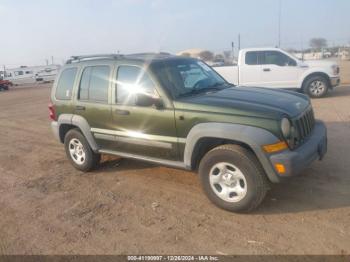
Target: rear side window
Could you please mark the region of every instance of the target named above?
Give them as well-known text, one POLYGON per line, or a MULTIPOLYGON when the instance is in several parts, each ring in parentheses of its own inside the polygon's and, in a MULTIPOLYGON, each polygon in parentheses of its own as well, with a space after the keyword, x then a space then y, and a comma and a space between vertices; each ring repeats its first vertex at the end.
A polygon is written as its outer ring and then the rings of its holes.
POLYGON ((258 52, 247 52, 245 58, 245 64, 250 65, 258 65, 258 52))
POLYGON ((77 68, 69 68, 64 70, 61 74, 57 85, 55 97, 60 100, 69 100, 71 99, 72 91, 77 72, 77 68))
POLYGON ((109 84, 110 66, 94 66, 92 67, 86 67, 83 72, 80 83, 79 94, 79 100, 89 101, 102 102, 108 102, 108 90, 109 84))
POLYGON ((20 76, 24 75, 24 72, 22 71, 16 71, 14 72, 15 76, 20 76))

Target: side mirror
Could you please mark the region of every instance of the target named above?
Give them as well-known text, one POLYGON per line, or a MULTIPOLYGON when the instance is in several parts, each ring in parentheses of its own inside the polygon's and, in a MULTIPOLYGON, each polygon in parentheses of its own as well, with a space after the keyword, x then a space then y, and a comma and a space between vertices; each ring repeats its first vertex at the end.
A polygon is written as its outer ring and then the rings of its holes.
POLYGON ((163 106, 162 102, 160 98, 153 97, 153 96, 142 93, 138 93, 136 96, 136 105, 139 106, 145 107, 149 107, 154 105, 156 108, 160 108, 163 106))

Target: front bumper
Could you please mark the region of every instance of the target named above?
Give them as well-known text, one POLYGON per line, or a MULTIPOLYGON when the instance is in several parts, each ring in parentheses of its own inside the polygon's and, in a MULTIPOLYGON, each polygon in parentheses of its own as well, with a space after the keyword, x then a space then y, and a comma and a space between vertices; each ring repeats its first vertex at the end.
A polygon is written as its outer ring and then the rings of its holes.
POLYGON ((332 88, 338 86, 340 83, 340 77, 339 76, 337 77, 331 77, 330 79, 330 83, 332 88))
POLYGON ((303 145, 292 151, 288 150, 282 152, 277 154, 274 154, 269 157, 273 167, 277 164, 283 164, 285 167, 285 174, 277 174, 280 178, 284 177, 288 177, 297 175, 314 161, 317 159, 322 160, 327 151, 327 131, 326 127, 324 123, 320 121, 316 121, 314 129, 311 135, 308 139, 303 145))

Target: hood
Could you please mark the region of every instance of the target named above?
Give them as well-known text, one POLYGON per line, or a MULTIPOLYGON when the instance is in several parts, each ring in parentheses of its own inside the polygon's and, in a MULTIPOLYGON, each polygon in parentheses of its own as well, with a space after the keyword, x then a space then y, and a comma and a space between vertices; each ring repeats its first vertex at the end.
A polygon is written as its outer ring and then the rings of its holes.
POLYGON ((277 114, 285 114, 292 118, 298 115, 306 109, 310 105, 310 101, 308 97, 304 95, 295 92, 256 87, 232 87, 216 92, 199 95, 182 99, 181 102, 192 104, 198 104, 203 105, 202 110, 207 110, 219 112, 223 112, 221 109, 237 110, 243 112, 254 112, 266 117, 274 116, 277 114), (205 107, 212 107, 209 109, 205 107))
POLYGON ((309 60, 307 61, 303 61, 303 63, 310 67, 329 67, 329 68, 335 65, 337 65, 337 63, 333 61, 317 60, 309 60))

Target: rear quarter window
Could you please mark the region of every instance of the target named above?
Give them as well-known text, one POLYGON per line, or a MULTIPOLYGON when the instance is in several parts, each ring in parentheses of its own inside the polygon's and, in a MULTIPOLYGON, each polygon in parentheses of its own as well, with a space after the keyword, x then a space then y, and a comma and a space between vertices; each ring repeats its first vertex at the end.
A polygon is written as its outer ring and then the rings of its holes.
POLYGON ((63 70, 58 81, 55 95, 56 99, 63 100, 70 100, 72 96, 72 91, 77 73, 77 68, 68 68, 64 70, 63 70))
POLYGON ((245 64, 248 65, 258 65, 258 52, 252 52, 250 51, 246 53, 245 58, 245 64))

